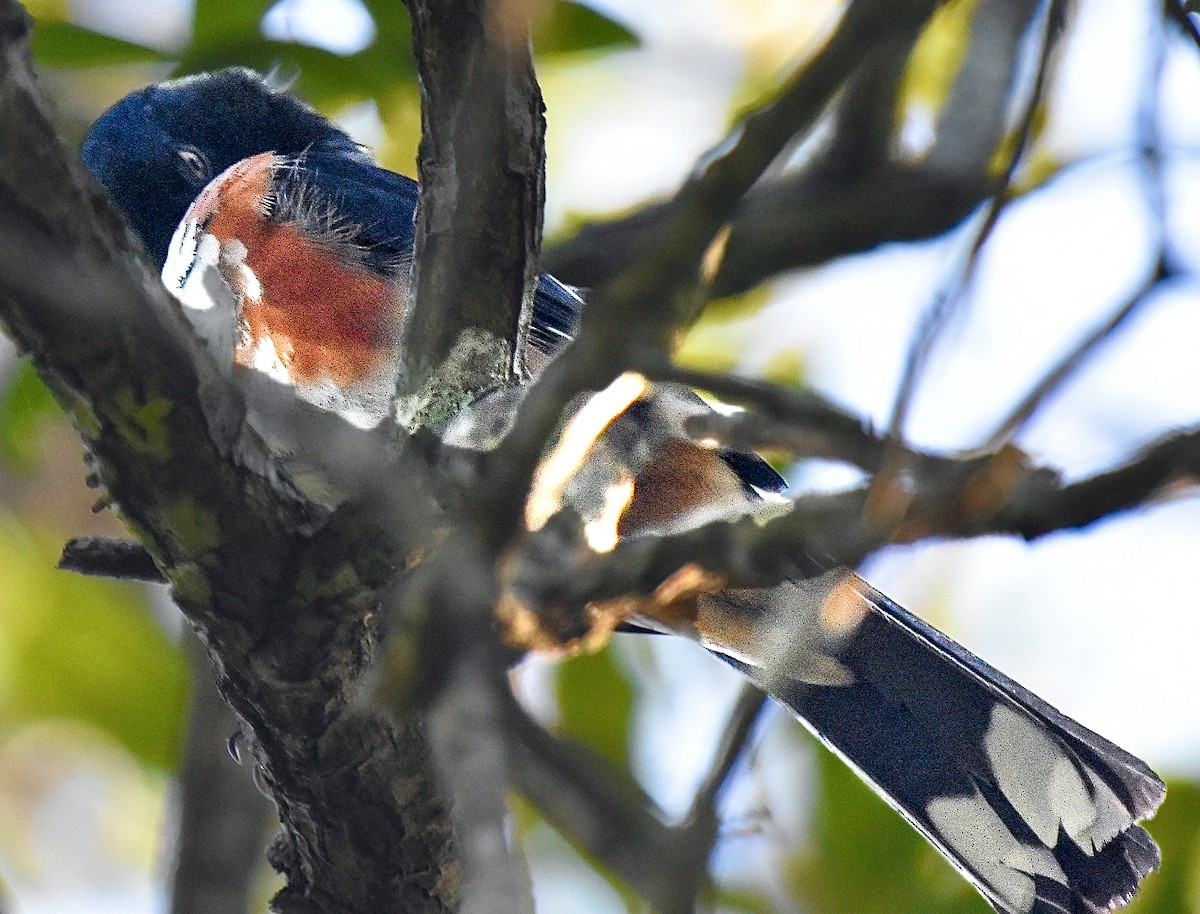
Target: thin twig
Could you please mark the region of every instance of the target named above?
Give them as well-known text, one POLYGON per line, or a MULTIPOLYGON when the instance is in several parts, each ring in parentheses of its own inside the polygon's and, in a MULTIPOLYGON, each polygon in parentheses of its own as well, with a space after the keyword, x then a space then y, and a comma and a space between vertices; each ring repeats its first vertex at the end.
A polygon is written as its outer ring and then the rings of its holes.
POLYGON ((680 831, 666 824, 662 812, 636 782, 592 750, 549 733, 517 706, 510 712, 507 737, 512 744, 514 785, 548 821, 575 845, 639 893, 658 910, 666 910, 678 893, 673 874, 689 867, 680 831))
POLYGON ((1149 60, 1142 82, 1138 111, 1137 126, 1141 183, 1149 212, 1155 260, 1145 280, 1107 319, 1081 340, 1040 378, 1026 395, 998 425, 982 446, 984 450, 995 450, 1015 436, 1042 403, 1088 360, 1090 356, 1148 301, 1160 284, 1174 274, 1167 224, 1166 203, 1163 184, 1161 143, 1158 119, 1158 104, 1165 58, 1166 44, 1162 23, 1158 23, 1150 42, 1149 60))
POLYGON ((691 825, 711 820, 715 822, 717 800, 735 765, 744 752, 752 730, 766 702, 766 694, 756 686, 746 683, 742 688, 734 708, 730 713, 723 729, 722 738, 705 779, 698 788, 685 821, 691 825))
POLYGON ((1006 442, 1011 441, 1042 403, 1088 360, 1100 346, 1114 334, 1116 330, 1135 314, 1169 275, 1165 260, 1160 256, 1147 280, 1102 323, 1080 341, 1041 377, 987 438, 983 450, 997 450, 1006 442))
POLYGON ((961 307, 968 287, 974 275, 983 248, 990 237, 1003 211, 1013 198, 1011 190, 1014 177, 1031 140, 1038 110, 1044 98, 1053 51, 1061 32, 1066 0, 1052 0, 1046 11, 1042 42, 1035 79, 1025 103, 1015 140, 1002 177, 985 213, 976 229, 965 257, 946 285, 938 291, 923 317, 914 342, 908 353, 888 425, 888 437, 897 442, 903 441, 903 430, 919 379, 925 368, 935 342, 961 307))
POLYGON ((698 787, 688 812, 681 825, 676 829, 683 858, 670 881, 671 897, 662 906, 664 914, 684 914, 695 910, 697 895, 704 884, 710 856, 717 837, 719 821, 717 806, 718 797, 745 748, 753 727, 766 701, 767 694, 747 682, 742 688, 722 731, 722 737, 705 778, 698 787))
POLYGON ((58 565, 59 569, 86 575, 152 583, 164 583, 165 579, 147 549, 139 542, 118 540, 102 537, 80 537, 65 543, 58 565))

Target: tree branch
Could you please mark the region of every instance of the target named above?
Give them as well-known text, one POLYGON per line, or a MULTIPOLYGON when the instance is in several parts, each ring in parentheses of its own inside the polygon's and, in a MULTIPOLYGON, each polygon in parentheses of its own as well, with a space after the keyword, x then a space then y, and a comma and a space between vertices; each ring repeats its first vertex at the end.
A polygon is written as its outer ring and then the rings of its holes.
POLYGON ((484 516, 507 539, 519 533, 524 503, 543 444, 553 438, 568 400, 581 391, 602 389, 623 369, 660 364, 677 328, 694 319, 703 303, 701 265, 717 236, 748 189, 798 132, 810 126, 862 57, 902 30, 919 31, 942 0, 922 0, 896 8, 879 0, 854 0, 823 50, 798 70, 770 101, 746 115, 724 141, 698 163, 692 174, 657 218, 653 239, 639 249, 639 255, 622 263, 610 281, 590 295, 575 342, 546 369, 526 397, 505 440, 487 456, 490 491, 484 494, 484 516))
MULTIPOLYGON (((939 123, 935 148, 914 162, 894 161, 891 149, 899 80, 913 45, 931 10, 913 10, 913 20, 895 21, 893 11, 863 10, 887 20, 896 30, 855 57, 843 75, 845 89, 833 113, 834 135, 804 166, 779 178, 764 179, 748 191, 732 215, 730 235, 709 293, 718 297, 742 292, 780 271, 816 264, 888 242, 927 238, 952 228, 1007 183, 991 175, 991 158, 1003 135, 1013 65, 1036 2, 997 2, 984 3, 975 15, 970 48, 939 123)), ((552 271, 582 286, 602 285, 664 231, 672 203, 653 204, 624 219, 586 226, 575 238, 548 251, 546 263, 552 271)), ((1040 100, 1040 88, 1034 91, 1030 113, 1040 100)), ((1025 145, 1019 138, 1014 166, 1025 145)), ((848 12, 843 29, 853 20, 848 12)))
MULTIPOLYGON (((541 94, 534 75, 525 5, 507 0, 409 0, 421 93, 423 126, 419 165, 423 194, 417 222, 413 290, 405 315, 403 364, 398 385, 398 416, 406 428, 439 431, 449 419, 489 389, 510 385, 523 371, 522 354, 532 316, 544 197, 544 128, 541 94)), ((510 774, 501 713, 507 691, 505 661, 493 627, 497 551, 509 531, 485 520, 486 514, 469 495, 443 521, 449 525, 441 546, 385 610, 389 625, 417 625, 424 656, 442 658, 429 672, 434 692, 426 706, 431 744, 441 775, 453 799, 453 827, 463 859, 463 910, 503 914, 532 909, 532 895, 522 861, 507 840, 507 791, 510 774)), ((376 701, 401 710, 412 709, 410 646, 402 639, 391 645, 375 691, 376 701)), ((494 481, 476 476, 466 484, 471 493, 487 491, 494 481)))
POLYGON ((683 852, 680 832, 663 822, 663 814, 631 778, 617 772, 609 762, 580 745, 563 740, 547 732, 519 708, 514 708, 509 718, 514 757, 514 784, 537 808, 540 813, 583 852, 610 870, 659 910, 670 910, 679 894, 674 876, 692 864, 683 852))
POLYGON ((60 569, 90 576, 106 577, 150 583, 165 583, 166 579, 156 565, 149 551, 141 543, 98 537, 79 537, 65 544, 58 565, 60 569))
POLYGON ((864 487, 828 495, 806 495, 795 499, 787 512, 767 520, 752 515, 737 520, 719 521, 669 536, 643 536, 621 541, 613 550, 570 568, 554 567, 544 560, 563 552, 538 547, 535 533, 511 576, 513 591, 530 606, 577 606, 629 596, 647 596, 685 565, 694 564, 720 577, 722 586, 764 588, 838 565, 853 567, 885 543, 1009 534, 1032 540, 1059 530, 1081 528, 1119 512, 1138 508, 1175 483, 1194 485, 1200 478, 1200 428, 1163 438, 1118 468, 1066 485, 1055 469, 1029 466, 1023 454, 1011 447, 997 453, 959 458, 926 456, 914 469, 903 514, 885 528, 873 523, 867 509, 870 490, 864 487))
MULTIPOLYGON (((1061 35, 1065 4, 1062 0, 1052 0, 1046 8, 1035 78, 1025 101, 1014 140, 1001 177, 991 190, 990 201, 978 226, 974 231, 966 254, 943 288, 938 290, 924 315, 908 354, 889 422, 889 436, 898 443, 903 438, 903 427, 921 374, 936 340, 962 305, 983 249, 1011 198, 1011 184, 1032 137, 1036 115, 1044 99, 1054 50, 1061 35)), ((974 38, 993 54, 999 50, 1007 71, 1012 74, 1021 39, 1030 20, 1037 11, 1038 3, 1013 4, 1000 0, 982 7, 977 16, 999 9, 1000 16, 1007 21, 1007 27, 999 32, 1004 39, 999 48, 988 48, 996 30, 979 25, 973 32, 974 38)), ((1000 139, 1004 116, 1003 102, 1009 93, 990 92, 993 131, 989 131, 990 142, 976 143, 973 167, 982 179, 989 169, 992 152, 1000 139)), ((954 118, 968 123, 953 123, 944 145, 952 149, 964 137, 978 132, 969 128, 978 122, 978 115, 969 111, 954 118)), ((973 109, 979 88, 987 89, 987 79, 978 79, 985 86, 968 89, 958 108, 973 109)))
POLYGON ((508 0, 456 0, 442 3, 409 0, 422 98, 422 137, 419 160, 422 195, 416 230, 413 293, 405 314, 399 408, 403 424, 411 430, 423 426, 438 428, 485 389, 511 382, 520 371, 519 356, 532 315, 532 291, 536 283, 544 194, 544 108, 533 70, 525 6, 508 0))
MULTIPOLYGON (((443 914, 453 908, 456 888, 448 823, 420 728, 410 719, 395 726, 351 711, 350 700, 371 653, 376 592, 407 554, 402 529, 376 525, 352 498, 334 512, 305 498, 248 421, 242 391, 210 358, 119 217, 77 159, 54 135, 27 61, 28 18, 12 0, 0 0, 0 294, 0 318, 75 422, 91 453, 102 484, 172 585, 174 596, 209 648, 222 693, 239 714, 250 751, 280 811, 282 828, 270 855, 289 883, 274 903, 277 911, 364 914, 386 908, 443 914)), ((417 464, 388 482, 390 497, 429 507, 417 464)), ((354 455, 381 452, 376 437, 347 431, 354 455)))

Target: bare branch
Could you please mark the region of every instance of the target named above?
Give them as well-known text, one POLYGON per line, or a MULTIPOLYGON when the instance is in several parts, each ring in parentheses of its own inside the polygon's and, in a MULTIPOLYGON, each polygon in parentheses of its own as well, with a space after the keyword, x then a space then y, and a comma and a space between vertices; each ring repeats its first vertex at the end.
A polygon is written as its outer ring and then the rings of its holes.
POLYGON ((226 749, 228 735, 236 730, 238 722, 215 688, 207 654, 191 632, 186 632, 186 644, 193 685, 187 735, 178 786, 178 816, 171 884, 171 914, 208 914, 218 911, 228 914, 251 914, 256 875, 265 865, 263 855, 272 821, 276 821, 274 806, 257 790, 250 765, 238 770, 226 749))
MULTIPOLYGON (((544 195, 544 128, 541 94, 533 70, 526 7, 503 0, 409 1, 422 99, 423 130, 419 166, 423 193, 417 224, 412 296, 404 316, 404 362, 398 384, 398 415, 408 430, 438 430, 484 391, 513 383, 522 369, 521 353, 531 324, 544 195)), ((421 684, 434 688, 427 709, 431 747, 452 803, 454 832, 462 862, 462 910, 476 914, 532 911, 532 894, 522 860, 508 840, 506 796, 510 777, 502 710, 507 689, 504 660, 493 629, 496 550, 508 531, 486 522, 468 497, 464 511, 442 519, 451 527, 442 546, 384 612, 392 629, 401 624, 415 630, 422 655, 444 658, 443 664, 429 664, 421 684)), ((407 688, 414 639, 393 636, 373 697, 404 714, 419 704, 407 688)), ((474 477, 471 488, 486 492, 492 481, 474 477)))
MULTIPOLYGON (((570 281, 592 287, 606 286, 619 275, 634 277, 640 269, 662 269, 685 277, 695 270, 699 256, 722 225, 734 216, 739 200, 794 137, 810 129, 833 98, 864 61, 876 60, 882 49, 910 43, 942 2, 933 0, 897 5, 881 0, 854 0, 824 47, 794 75, 773 100, 749 113, 720 144, 697 164, 691 177, 670 201, 650 207, 625 220, 593 225, 548 255, 545 266, 570 281), (647 260, 642 252, 656 247, 661 253, 656 260, 647 260), (696 237, 687 242, 683 229, 694 224, 696 237)), ((696 305, 690 304, 679 319, 688 320, 696 305)))
POLYGON ((431 740, 440 771, 454 803, 452 814, 466 870, 462 910, 468 914, 533 914, 532 886, 519 850, 511 844, 507 802, 509 771, 506 731, 502 703, 507 684, 488 675, 495 666, 486 657, 462 654, 432 705, 429 716, 431 740))
POLYGON ((1023 398, 998 425, 996 429, 987 439, 984 449, 994 450, 1013 438, 1043 402, 1067 380, 1080 367, 1124 324, 1151 298, 1162 282, 1170 277, 1165 260, 1160 256, 1153 268, 1151 274, 1135 292, 1115 309, 1112 314, 1082 339, 1041 377, 1023 398))
POLYGON ((1187 489, 1195 486, 1200 479, 1200 429, 1190 429, 1164 438, 1144 448, 1124 465, 1066 486, 1032 485, 1017 495, 990 525, 996 532, 1017 534, 1028 541, 1058 530, 1082 528, 1120 512, 1142 507, 1177 484, 1187 489))
MULTIPOLYGON (((1054 49, 1061 34, 1066 0, 1053 0, 1046 8, 1042 39, 1035 79, 1025 103, 1014 142, 1001 179, 981 222, 974 232, 967 254, 946 285, 938 291, 923 318, 915 340, 909 351, 898 388, 889 424, 889 437, 899 443, 903 437, 903 428, 917 384, 935 342, 961 305, 978 263, 980 254, 1011 198, 1010 190, 1013 178, 1031 139, 1037 112, 1044 99, 1054 49)), ((1015 58, 1020 33, 1010 33, 1013 40, 1008 54, 1015 58)), ((978 33, 984 41, 992 39, 990 30, 980 29, 978 33)), ((1036 10, 1036 4, 1030 4, 1029 16, 1036 10)), ((988 162, 978 163, 986 169, 988 162)))
POLYGON ((746 683, 742 688, 737 701, 722 731, 722 737, 707 775, 699 787, 685 821, 692 827, 707 821, 716 822, 716 807, 719 794, 744 751, 752 730, 765 704, 766 694, 755 686, 746 683))
POLYGON ((1058 389, 1107 340, 1151 298, 1161 283, 1171 278, 1175 271, 1168 235, 1166 205, 1163 184, 1161 143, 1158 122, 1158 102, 1165 59, 1166 40, 1162 27, 1157 27, 1151 39, 1148 64, 1142 80, 1137 123, 1141 183, 1148 210, 1154 250, 1154 261, 1145 280, 1113 313, 1052 366, 1003 420, 984 445, 984 449, 992 450, 1011 440, 1041 404, 1058 389))
POLYGON ((580 745, 556 738, 516 707, 509 718, 514 757, 514 783, 548 821, 579 848, 619 877, 659 910, 669 910, 678 897, 674 875, 685 870, 695 876, 690 855, 681 851, 686 842, 680 831, 665 824, 661 810, 629 777, 617 772, 609 762, 580 745))
MULTIPOLYGON (((1159 440, 1119 468, 1066 485, 1054 468, 1030 466, 1017 449, 966 457, 924 457, 907 481, 905 512, 885 528, 873 523, 867 509, 870 489, 865 487, 832 494, 798 496, 787 512, 767 520, 752 515, 738 520, 719 521, 669 536, 643 536, 621 541, 612 551, 572 568, 547 567, 523 556, 512 576, 513 590, 531 606, 577 606, 629 596, 646 597, 685 565, 694 564, 719 577, 726 587, 769 587, 788 579, 801 579, 835 566, 855 567, 869 554, 889 542, 1012 534, 1031 540, 1057 530, 1082 528, 1116 513, 1138 508, 1175 482, 1190 485, 1200 479, 1200 430, 1191 430, 1159 440)), ((535 534, 526 553, 544 556, 561 554, 537 549, 535 534)))
POLYGON ((419 162, 422 195, 416 230, 413 293, 404 317, 404 361, 399 385, 401 418, 410 431, 422 426, 439 427, 483 390, 512 381, 519 368, 518 352, 525 339, 532 312, 532 291, 536 282, 544 193, 544 126, 542 98, 533 71, 525 7, 505 0, 458 0, 448 3, 409 0, 422 97, 423 125, 419 162))
MULTIPOLYGON (((370 654, 372 609, 384 576, 404 561, 404 531, 375 524, 352 499, 333 512, 305 497, 248 421, 243 389, 211 359, 117 214, 79 162, 55 137, 27 61, 28 17, 12 0, 0 1, 0 239, 0 318, 74 420, 92 455, 99 478, 173 586, 174 596, 216 660, 221 691, 240 716, 248 747, 279 807, 283 826, 270 857, 290 881, 275 903, 277 911, 359 914, 389 906, 426 914, 443 914, 451 908, 453 857, 447 820, 420 729, 407 720, 398 727, 350 713, 349 700, 370 654)), ((420 473, 398 474, 389 487, 396 499, 420 489, 420 473)), ((378 450, 376 438, 358 432, 364 451, 378 450)))
POLYGON ((744 750, 752 729, 766 703, 767 695, 752 684, 744 684, 738 699, 722 731, 722 737, 706 776, 699 786, 684 822, 679 828, 681 853, 690 856, 690 861, 685 858, 683 868, 667 881, 672 885, 675 897, 663 907, 664 912, 678 912, 682 914, 695 910, 696 896, 707 876, 709 859, 718 834, 717 802, 719 794, 744 750))

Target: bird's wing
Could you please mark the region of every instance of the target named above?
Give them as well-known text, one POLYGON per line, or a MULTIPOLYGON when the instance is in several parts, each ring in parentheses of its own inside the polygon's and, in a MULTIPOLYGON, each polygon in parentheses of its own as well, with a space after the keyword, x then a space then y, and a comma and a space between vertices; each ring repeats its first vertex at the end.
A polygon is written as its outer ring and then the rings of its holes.
POLYGON ((702 600, 698 617, 702 641, 781 702, 936 846, 997 910, 1009 914, 1096 914, 1128 902, 1142 877, 1159 864, 1158 848, 1136 821, 1151 816, 1164 798, 1164 784, 1143 762, 1058 711, 843 568, 764 592, 721 594, 702 600))
MULTIPOLYGON (((1157 847, 1135 821, 1152 815, 1165 795, 1163 783, 1144 763, 1066 716, 852 574, 803 555, 796 562, 813 575, 766 590, 700 590, 669 599, 634 622, 690 636, 741 671, 796 715, 922 833, 1004 914, 1097 914, 1126 902, 1159 859, 1157 847)), ((577 411, 542 467, 566 463, 565 473, 539 472, 526 520, 533 529, 546 525, 555 512, 567 506, 579 515, 586 543, 599 553, 613 548, 620 538, 679 531, 702 523, 771 507, 755 495, 763 469, 747 455, 730 458, 687 437, 685 419, 706 407, 689 391, 626 375, 577 411)), ((593 604, 594 618, 613 625, 593 604)))
MULTIPOLYGON (((346 253, 360 258, 380 275, 394 276, 401 271, 406 279, 413 255, 414 217, 419 198, 417 182, 358 158, 316 152, 291 160, 297 164, 282 168, 278 184, 281 194, 302 203, 296 208, 310 233, 325 234, 336 244, 340 233, 352 232, 356 243, 346 253), (323 206, 332 212, 332 223, 322 210, 323 206), (304 206, 305 198, 314 202, 304 206)), ((528 354, 537 369, 562 349, 576 331, 582 300, 576 291, 544 273, 535 292, 528 342, 535 352, 528 354)))

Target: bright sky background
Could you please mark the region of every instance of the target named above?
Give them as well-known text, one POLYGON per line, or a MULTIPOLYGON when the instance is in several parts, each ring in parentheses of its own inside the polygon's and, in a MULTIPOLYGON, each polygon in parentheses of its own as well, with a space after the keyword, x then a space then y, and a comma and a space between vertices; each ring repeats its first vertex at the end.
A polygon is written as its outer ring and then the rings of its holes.
MULTIPOLYGON (((1063 710, 1151 763, 1162 775, 1200 775, 1200 606, 1188 572, 1200 554, 1200 501, 1194 495, 1078 533, 1051 536, 1031 546, 1008 539, 890 549, 870 562, 864 576, 1063 710)), ((1080 0, 1080 17, 1056 83, 1047 147, 1062 161, 1081 161, 1008 212, 988 247, 965 313, 951 326, 920 386, 907 431, 919 446, 952 448, 976 445, 1056 357, 1118 305, 1147 270, 1147 218, 1130 152, 1140 64, 1151 1, 1080 0)), ((542 72, 550 125, 547 230, 552 233, 570 216, 613 210, 672 189, 702 151, 721 138, 733 111, 770 85, 814 39, 837 5, 826 0, 596 0, 644 38, 641 47, 542 72)), ((962 231, 934 242, 890 247, 779 280, 763 313, 710 330, 738 349, 737 370, 752 374, 783 358, 799 358, 810 380, 847 405, 884 424, 915 322, 967 243, 962 231)), ((1186 277, 1158 296, 1041 411, 1020 442, 1073 477, 1102 468, 1172 427, 1200 423, 1200 285, 1186 277)), ((656 653, 663 677, 687 686, 657 691, 639 719, 638 768, 646 784, 669 810, 679 811, 703 769, 722 719, 711 710, 729 699, 736 676, 689 645, 658 639, 621 648, 656 653)), ((1200 262, 1200 52, 1176 40, 1171 47, 1163 85, 1170 230, 1179 260, 1195 271, 1200 262)), ((371 38, 357 0, 289 0, 267 16, 271 35, 321 42, 345 54, 371 38)), ((79 22, 169 47, 185 37, 188 6, 179 0, 72 1, 79 22)), ((615 910, 612 889, 579 869, 538 875, 544 911, 615 910)), ((773 759, 742 791, 777 802, 805 802, 783 786, 803 777, 806 755, 768 726, 763 736, 773 759)), ((60 892, 22 898, 21 914, 105 910, 92 885, 84 906, 72 900, 70 879, 60 892)), ((117 877, 113 912, 155 911, 151 887, 117 877)), ((812 486, 832 485, 838 474, 810 473, 801 481, 812 486)), ((533 664, 526 675, 533 684, 542 673, 533 664)))

